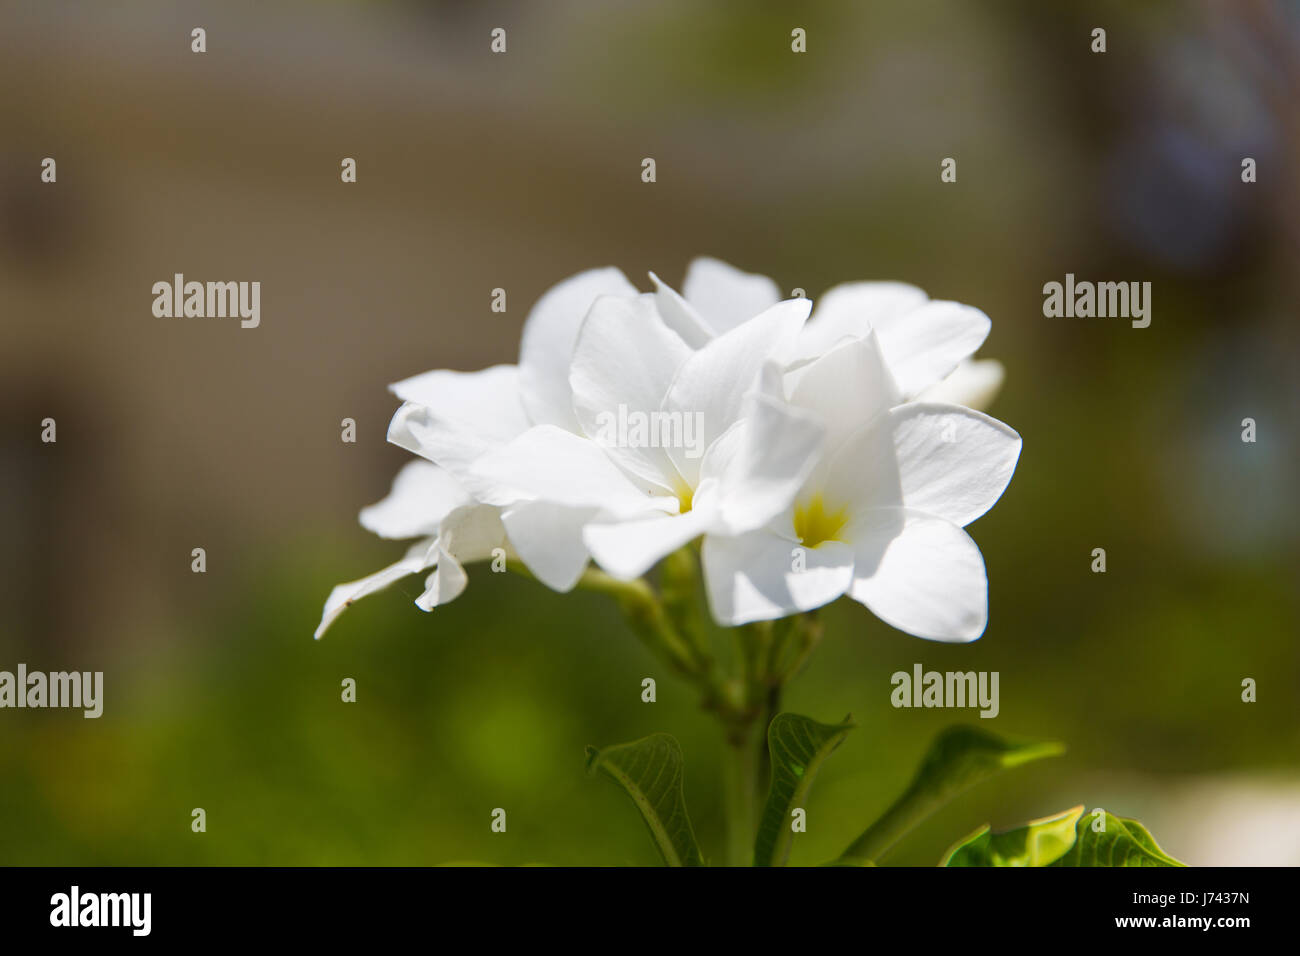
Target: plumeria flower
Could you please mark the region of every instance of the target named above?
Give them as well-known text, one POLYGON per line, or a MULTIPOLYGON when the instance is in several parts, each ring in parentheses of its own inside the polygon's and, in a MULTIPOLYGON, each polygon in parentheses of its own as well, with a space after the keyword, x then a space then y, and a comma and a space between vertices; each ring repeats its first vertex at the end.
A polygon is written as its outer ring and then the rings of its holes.
MULTIPOLYGON (((813 315, 794 344, 789 357, 792 362, 808 361, 822 354, 842 338, 861 338, 874 330, 878 346, 899 387, 903 399, 911 400, 947 381, 949 392, 925 397, 968 405, 988 403, 1001 383, 1001 366, 995 362, 970 363, 970 357, 986 339, 992 323, 980 310, 955 302, 931 300, 920 288, 899 282, 853 282, 835 286, 818 299, 813 315)), ((657 303, 665 322, 695 347, 767 309, 782 297, 776 283, 770 278, 741 271, 716 259, 701 256, 690 263, 680 295, 654 276, 657 303)))
POLYGON ((892 626, 921 637, 945 641, 969 641, 980 637, 987 623, 987 580, 980 550, 962 528, 993 506, 1009 482, 1022 445, 1015 431, 979 412, 958 406, 923 402, 898 404, 899 387, 873 335, 842 340, 824 354, 784 375, 776 365, 768 368, 763 388, 816 415, 827 431, 823 456, 796 494, 793 505, 761 530, 727 538, 716 536, 704 541, 703 558, 712 615, 725 626, 776 618, 819 607, 847 593, 892 626))
POLYGON ((558 591, 570 591, 584 570, 589 557, 582 543, 582 527, 591 514, 555 500, 503 494, 475 466, 484 455, 500 449, 536 427, 548 427, 575 436, 582 433, 574 411, 569 372, 579 328, 597 298, 634 299, 640 295, 619 269, 607 268, 583 272, 552 287, 537 301, 524 324, 519 365, 500 365, 475 373, 436 370, 397 383, 390 388, 404 402, 389 426, 389 440, 449 470, 477 500, 501 502, 500 517, 515 554, 539 580, 558 591))
POLYGON ((694 350, 661 319, 652 296, 598 299, 583 323, 571 360, 570 385, 579 434, 551 425, 538 426, 476 462, 474 483, 485 500, 508 510, 533 501, 566 507, 573 524, 538 529, 551 544, 573 541, 567 534, 575 525, 581 532, 580 542, 610 574, 623 578, 636 578, 668 553, 703 535, 740 533, 760 526, 786 507, 814 462, 822 431, 813 419, 773 397, 753 392, 765 364, 788 349, 808 314, 806 300, 783 301, 694 350), (677 425, 677 441, 607 441, 606 424, 615 410, 677 425), (696 441, 681 441, 687 422, 698 422, 696 441))
MULTIPOLYGON (((361 525, 385 538, 419 538, 398 562, 363 578, 333 588, 315 636, 319 639, 343 611, 359 599, 378 592, 409 575, 435 568, 416 604, 426 611, 458 597, 468 583, 463 564, 491 557, 497 549, 526 564, 518 550, 530 553, 543 572, 538 577, 560 590, 568 589, 586 564, 585 552, 576 571, 569 565, 558 576, 546 573, 553 565, 544 559, 551 549, 528 532, 529 505, 504 513, 500 508, 483 504, 473 495, 471 466, 481 455, 523 434, 537 421, 573 423, 568 384, 569 359, 581 320, 597 297, 639 294, 618 269, 588 270, 558 284, 541 297, 526 319, 519 365, 498 365, 476 372, 434 370, 389 386, 404 403, 390 424, 389 440, 429 460, 408 463, 398 474, 389 497, 361 512, 361 525), (516 550, 506 528, 506 519, 526 545, 516 550)), ((541 513, 554 506, 542 503, 530 507, 541 513)))
MULTIPOLYGON (((616 577, 636 578, 674 549, 703 536, 713 611, 724 624, 761 619, 816 606, 847 591, 857 598, 871 590, 863 554, 843 586, 844 562, 835 560, 845 524, 826 533, 842 513, 818 493, 846 441, 846 422, 864 422, 917 395, 974 405, 986 401, 1001 383, 1001 366, 969 359, 988 331, 988 319, 975 309, 930 300, 917 288, 896 283, 853 283, 830 290, 808 322, 808 300, 781 300, 775 283, 711 259, 696 259, 679 296, 651 274, 658 291, 642 296, 617 269, 594 269, 563 281, 541 297, 525 323, 519 364, 494 366, 479 372, 432 371, 390 386, 403 403, 390 425, 389 439, 428 460, 405 467, 388 498, 362 513, 363 525, 387 537, 419 538, 400 562, 332 592, 317 637, 350 603, 412 573, 434 569, 417 604, 426 610, 456 597, 465 587, 464 563, 506 552, 556 591, 572 589, 592 556, 616 577), (769 563, 776 552, 772 540, 801 541, 815 566, 781 585, 745 591, 756 560, 769 563), (639 416, 652 422, 637 441, 609 433, 610 420, 639 416), (850 354, 862 367, 846 378, 830 375, 850 354), (742 544, 762 544, 742 562, 726 560, 742 544), (839 381, 828 393, 816 384, 839 381)), ((845 502, 862 513, 905 509, 882 483, 845 502)), ((917 626, 886 608, 878 614, 918 634, 917 626)))
POLYGON ((425 461, 413 461, 404 466, 396 477, 390 494, 383 500, 362 510, 360 524, 381 537, 393 539, 419 538, 400 561, 362 579, 336 586, 328 597, 315 636, 318 640, 345 609, 361 598, 379 592, 404 577, 434 568, 416 604, 424 610, 450 602, 464 590, 467 578, 462 564, 490 557, 498 548, 504 553, 508 547, 497 509, 477 503, 449 472, 425 461))

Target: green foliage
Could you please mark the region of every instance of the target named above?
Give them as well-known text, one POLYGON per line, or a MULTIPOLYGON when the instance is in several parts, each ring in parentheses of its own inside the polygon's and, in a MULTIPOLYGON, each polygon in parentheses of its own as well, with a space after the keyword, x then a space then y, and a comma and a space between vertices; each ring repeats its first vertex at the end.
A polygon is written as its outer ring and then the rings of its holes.
POLYGON ((774 718, 767 732, 772 772, 769 793, 759 825, 754 852, 754 866, 783 866, 787 861, 793 836, 790 820, 792 810, 801 806, 823 761, 841 742, 854 725, 846 720, 838 725, 822 724, 800 715, 784 713, 774 718))
POLYGON ((1063 856, 1050 865, 1065 867, 1180 867, 1185 865, 1164 852, 1145 828, 1135 820, 1117 817, 1105 811, 1092 811, 1077 822, 1075 845, 1063 856), (1104 829, 1099 831, 1093 828, 1104 820, 1104 829))
POLYGON ((945 856, 942 866, 1025 866, 1132 867, 1185 865, 1166 854, 1142 825, 1134 820, 1116 817, 1102 810, 1096 810, 1085 815, 1083 805, 1053 816, 1030 822, 1024 826, 993 834, 987 825, 953 847, 945 856))
POLYGON ((641 814, 666 864, 670 866, 701 866, 703 861, 687 812, 683 790, 683 759, 680 744, 669 734, 657 733, 633 742, 600 749, 587 747, 589 773, 600 770, 617 782, 630 796, 641 814))
POLYGON ((994 834, 987 824, 951 848, 940 865, 950 867, 1022 866, 1033 867, 1050 865, 1067 853, 1076 841, 1076 826, 1083 812, 1083 805, 1053 816, 1032 821, 1020 827, 994 834))
MULTIPOLYGON (((1058 866, 1121 867, 1185 865, 1166 854, 1140 823, 1099 810, 1085 814, 1083 805, 995 834, 987 824, 954 845, 944 856, 941 867, 1035 867, 1058 866)), ((937 737, 907 791, 835 862, 840 865, 874 866, 878 857, 897 839, 955 795, 998 771, 1062 752, 1059 743, 1016 743, 976 728, 954 726, 937 737)), ((704 865, 686 809, 682 783, 684 761, 679 743, 669 734, 658 733, 628 744, 588 750, 588 771, 604 771, 631 796, 666 864, 673 866, 704 865)), ((784 866, 792 843, 791 811, 802 804, 822 763, 855 726, 848 719, 836 725, 823 724, 801 715, 783 713, 774 718, 767 733, 773 776, 754 847, 754 866, 784 866)))
POLYGON ((943 731, 932 744, 910 786, 881 817, 850 845, 837 862, 842 865, 859 865, 875 861, 903 835, 959 793, 1004 769, 1062 753, 1064 748, 1054 742, 1014 742, 975 727, 957 726, 943 731))

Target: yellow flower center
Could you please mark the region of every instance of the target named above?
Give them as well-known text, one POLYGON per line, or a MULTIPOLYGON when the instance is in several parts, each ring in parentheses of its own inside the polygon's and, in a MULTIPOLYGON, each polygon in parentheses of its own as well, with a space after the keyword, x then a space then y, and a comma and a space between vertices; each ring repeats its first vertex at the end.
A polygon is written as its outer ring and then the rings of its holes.
POLYGON ((812 548, 830 540, 839 540, 838 535, 848 521, 848 514, 846 508, 829 509, 821 495, 816 493, 811 499, 796 505, 794 517, 794 530, 802 545, 812 548))
POLYGON ((679 502, 679 514, 685 514, 692 510, 694 489, 683 479, 677 476, 673 489, 679 502))

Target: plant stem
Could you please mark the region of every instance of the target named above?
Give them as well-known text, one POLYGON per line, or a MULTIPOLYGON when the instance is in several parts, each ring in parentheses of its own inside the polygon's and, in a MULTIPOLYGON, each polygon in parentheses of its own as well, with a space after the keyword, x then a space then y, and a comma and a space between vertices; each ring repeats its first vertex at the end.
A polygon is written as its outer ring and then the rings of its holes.
POLYGON ((876 860, 892 847, 898 839, 926 818, 945 801, 941 800, 926 800, 908 801, 905 797, 889 808, 884 815, 855 840, 841 856, 839 862, 861 865, 875 865, 876 860))
MULTIPOLYGON (((762 715, 759 721, 755 744, 757 769, 755 775, 755 786, 760 789, 769 785, 771 774, 771 762, 767 736, 772 721, 780 710, 782 688, 780 684, 771 684, 766 691, 762 715)), ((755 793, 760 802, 763 798, 761 793, 755 793)))
POLYGON ((809 611, 799 616, 797 620, 797 629, 799 644, 794 661, 789 666, 780 676, 780 683, 787 683, 800 673, 820 643, 824 632, 824 625, 816 611, 809 611))
POLYGON ((733 629, 732 675, 723 676, 707 639, 709 626, 698 603, 698 555, 694 549, 684 547, 662 563, 658 591, 643 579, 619 580, 592 566, 584 572, 577 586, 614 597, 635 634, 655 653, 700 690, 704 707, 714 712, 724 728, 722 763, 727 866, 746 866, 752 864, 758 810, 771 773, 766 731, 780 709, 782 689, 803 667, 821 639, 822 625, 814 611, 775 621, 763 621, 733 629))
POLYGON ((671 553, 661 561, 659 579, 661 596, 667 619, 684 640, 703 669, 712 668, 713 654, 707 638, 708 627, 703 609, 699 600, 699 563, 695 550, 688 546, 671 553))
POLYGON ((753 721, 747 724, 734 726, 727 731, 723 755, 723 779, 727 845, 727 866, 749 866, 753 856, 753 845, 756 829, 756 763, 753 742, 753 721))
POLYGON ((588 568, 578 582, 578 587, 613 596, 636 631, 652 648, 662 654, 684 674, 690 675, 698 670, 697 654, 673 627, 658 596, 646 581, 639 578, 628 581, 617 579, 596 568, 588 568))

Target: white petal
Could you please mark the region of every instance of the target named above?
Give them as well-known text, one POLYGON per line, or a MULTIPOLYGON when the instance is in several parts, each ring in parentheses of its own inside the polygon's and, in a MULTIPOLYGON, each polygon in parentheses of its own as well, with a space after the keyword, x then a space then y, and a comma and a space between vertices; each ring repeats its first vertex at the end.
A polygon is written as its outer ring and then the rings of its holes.
POLYGON ((820 493, 823 497, 822 505, 832 511, 847 508, 849 520, 873 508, 901 506, 902 498, 897 462, 888 412, 882 412, 861 425, 842 442, 839 448, 820 463, 806 483, 799 501, 806 502, 814 495, 820 493))
POLYGON ((427 612, 438 606, 445 605, 463 593, 468 583, 468 577, 462 565, 450 553, 440 549, 438 567, 425 579, 426 590, 414 601, 419 608, 427 612))
POLYGON ((502 512, 502 520, 515 552, 523 563, 543 584, 559 592, 567 592, 573 588, 587 566, 589 553, 583 540, 583 528, 599 511, 595 508, 572 508, 543 501, 516 503, 502 512))
MULTIPOLYGON (((702 446, 706 448, 740 418, 746 395, 757 386, 763 366, 770 357, 787 352, 794 337, 806 319, 811 306, 805 298, 782 301, 751 320, 712 340, 684 361, 669 392, 665 408, 685 414, 698 414, 703 436, 702 446)), ((700 459, 690 457, 678 450, 672 450, 672 458, 682 476, 693 486, 698 480, 700 459)))
POLYGON ((462 563, 469 563, 490 558, 495 550, 507 547, 507 537, 499 509, 489 505, 475 503, 453 510, 442 523, 439 536, 440 545, 462 563))
POLYGON ((884 358, 905 397, 913 397, 940 381, 977 350, 987 337, 991 324, 987 316, 978 309, 955 302, 933 301, 911 311, 890 316, 874 325, 884 358))
POLYGON ((1022 444, 1020 436, 1006 425, 982 413, 954 405, 912 403, 895 408, 889 413, 891 434, 897 460, 903 506, 943 518, 961 527, 969 524, 993 506, 1005 490, 1016 467, 1022 444))
POLYGON ((552 287, 541 297, 530 312, 523 328, 519 366, 519 383, 523 406, 534 424, 550 424, 577 431, 569 382, 569 370, 574 347, 581 324, 594 301, 601 295, 637 296, 637 291, 618 269, 610 267, 580 273, 552 287))
POLYGON ((442 520, 454 509, 470 502, 471 498, 457 480, 446 470, 430 463, 418 460, 409 462, 401 469, 394 480, 390 494, 380 501, 363 509, 360 514, 360 525, 381 537, 397 539, 435 535, 442 520))
POLYGON ((446 425, 476 434, 484 443, 508 441, 530 426, 520 397, 517 366, 497 365, 475 372, 439 370, 424 373, 390 385, 389 389, 404 402, 427 406, 432 417, 446 425))
POLYGON ((690 348, 697 349, 701 347, 715 335, 709 325, 689 303, 673 289, 662 281, 655 273, 651 272, 649 276, 656 288, 655 297, 656 306, 664 323, 682 338, 690 348))
POLYGON ((774 619, 825 605, 844 594, 852 581, 854 562, 851 547, 838 541, 828 541, 815 548, 804 548, 796 541, 765 529, 738 536, 707 535, 704 541, 702 555, 710 608, 714 618, 721 626, 735 626, 753 621, 774 619))
POLYGON ((413 402, 403 402, 390 421, 386 437, 389 442, 426 459, 435 464, 441 464, 435 457, 450 457, 452 464, 442 466, 456 471, 455 463, 465 461, 471 462, 494 443, 484 440, 473 429, 462 429, 439 418, 428 406, 413 402), (450 454, 446 454, 441 446, 448 441, 450 454))
POLYGON ((826 433, 826 447, 832 454, 854 430, 899 402, 900 393, 882 358, 874 332, 868 331, 864 337, 842 340, 816 359, 788 375, 786 383, 791 403, 814 413, 824 422, 826 433))
POLYGON ((987 622, 987 582, 983 558, 973 540, 960 528, 940 518, 901 509, 880 511, 855 526, 855 574, 849 594, 891 626, 922 638, 950 642, 969 642, 981 637, 987 622))
POLYGON ((707 508, 700 507, 681 515, 664 515, 604 524, 590 524, 585 528, 584 539, 593 557, 609 574, 622 579, 631 579, 641 576, 662 558, 703 534, 714 518, 707 508))
POLYGON ((472 504, 455 510, 444 520, 438 542, 438 568, 426 581, 426 591, 414 602, 424 611, 449 603, 463 592, 468 582, 463 564, 489 559, 499 548, 508 554, 506 534, 498 508, 479 504, 472 504))
POLYGON ((669 420, 661 409, 676 372, 692 351, 681 338, 664 324, 655 307, 653 295, 634 298, 602 297, 593 305, 579 333, 570 374, 575 413, 585 435, 603 447, 623 468, 670 491, 675 470, 667 454, 667 445, 684 440, 681 428, 674 433, 669 420), (619 427, 638 420, 645 424, 646 434, 639 436, 619 427), (666 431, 658 427, 668 422, 666 431))
POLYGON ((698 257, 689 265, 683 287, 684 297, 716 334, 724 333, 775 305, 782 297, 780 290, 774 281, 765 276, 743 272, 724 262, 710 257, 698 257))
POLYGON ((475 463, 472 469, 482 487, 477 496, 488 504, 507 505, 526 500, 541 500, 576 508, 597 507, 619 516, 639 514, 652 509, 676 509, 676 499, 650 495, 617 467, 600 446, 585 438, 554 426, 535 427, 508 444, 486 454, 475 463))
POLYGON ((748 414, 710 447, 701 468, 701 488, 708 479, 717 478, 718 531, 737 534, 759 528, 790 507, 802 485, 817 463, 824 441, 824 429, 816 417, 756 391, 750 396, 748 414))
POLYGON ((363 597, 379 592, 402 578, 426 569, 436 563, 438 556, 437 542, 433 539, 427 539, 412 546, 403 559, 375 573, 354 581, 335 586, 326 600, 322 617, 314 637, 319 640, 329 627, 345 609, 363 597))
POLYGON ((388 440, 447 470, 471 496, 482 499, 492 490, 473 470, 474 463, 489 451, 503 446, 504 442, 498 438, 488 438, 482 433, 450 424, 438 418, 428 406, 407 402, 399 408, 389 426, 388 440))
POLYGON ((1005 377, 1005 371, 1001 363, 992 359, 966 359, 943 380, 925 390, 917 397, 918 401, 961 405, 981 411, 986 410, 999 393, 1005 377))
POLYGON ((447 469, 473 494, 478 490, 468 467, 488 449, 496 447, 520 434, 529 427, 519 394, 517 368, 503 365, 472 373, 437 370, 389 386, 405 402, 395 414, 388 429, 388 440, 447 469))
POLYGON ((892 316, 920 307, 929 301, 925 292, 915 286, 896 282, 855 282, 838 285, 828 291, 818 300, 812 317, 804 328, 795 346, 794 359, 813 358, 823 353, 845 338, 860 338, 868 334, 876 325, 892 316))
POLYGON ((969 357, 984 341, 992 324, 980 310, 954 302, 928 300, 923 290, 901 283, 850 283, 833 288, 819 300, 812 320, 807 324, 791 356, 795 361, 820 354, 845 337, 858 338, 874 328, 885 360, 905 398, 910 398, 942 380, 963 360, 969 357))

